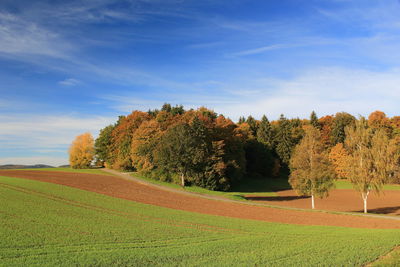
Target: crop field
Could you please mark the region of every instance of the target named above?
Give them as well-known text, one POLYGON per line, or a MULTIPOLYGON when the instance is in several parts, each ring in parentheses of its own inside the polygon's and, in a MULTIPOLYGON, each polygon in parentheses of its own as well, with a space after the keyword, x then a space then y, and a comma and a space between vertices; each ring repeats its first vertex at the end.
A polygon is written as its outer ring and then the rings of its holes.
POLYGON ((197 265, 220 266, 245 266, 254 265, 285 266, 316 266, 361 265, 373 261, 390 251, 400 243, 400 230, 361 229, 325 226, 304 226, 264 222, 193 213, 138 203, 59 185, 16 178, 0 177, 0 245, 0 266, 20 266, 89 265, 106 266, 110 265, 155 266, 192 266, 197 265))

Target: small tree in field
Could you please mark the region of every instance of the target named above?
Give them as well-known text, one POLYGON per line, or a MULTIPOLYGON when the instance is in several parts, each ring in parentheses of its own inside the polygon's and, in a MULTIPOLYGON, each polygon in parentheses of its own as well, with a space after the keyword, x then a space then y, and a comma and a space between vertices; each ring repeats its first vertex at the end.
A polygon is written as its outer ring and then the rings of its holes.
POLYGON ((329 190, 334 187, 333 179, 335 178, 335 173, 329 161, 328 156, 324 148, 319 130, 313 127, 310 127, 306 129, 305 135, 301 142, 295 147, 294 152, 290 161, 290 165, 291 173, 289 178, 289 182, 294 190, 300 195, 311 196, 313 210, 315 208, 314 199, 315 195, 321 198, 328 196, 329 190))
POLYGON ((69 152, 69 156, 70 166, 73 168, 88 168, 93 160, 95 151, 94 148, 94 140, 91 134, 89 133, 84 133, 84 134, 77 136, 70 147, 69 152))
POLYGON ((371 191, 380 192, 384 184, 394 173, 397 168, 398 154, 398 150, 396 147, 395 140, 390 140, 387 132, 383 129, 374 129, 369 127, 365 118, 361 117, 356 123, 354 127, 350 127, 346 128, 346 134, 345 147, 348 152, 347 169, 348 177, 352 183, 355 189, 361 193, 364 204, 364 213, 367 213, 367 202, 368 196, 371 191))

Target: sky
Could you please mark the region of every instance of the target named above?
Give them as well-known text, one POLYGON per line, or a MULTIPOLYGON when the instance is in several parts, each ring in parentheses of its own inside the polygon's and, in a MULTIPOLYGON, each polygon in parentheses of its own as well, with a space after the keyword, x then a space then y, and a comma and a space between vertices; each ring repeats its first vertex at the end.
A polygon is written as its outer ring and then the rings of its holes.
POLYGON ((319 117, 342 111, 365 116, 376 110, 382 110, 389 116, 400 115, 397 108, 400 101, 400 2, 396 0, 281 0, 277 1, 221 0, 111 0, 62 1, 0 0, 0 164, 48 164, 56 166, 68 163, 68 148, 75 136, 90 131, 96 138, 100 129, 116 121, 119 115, 126 115, 133 111, 160 108, 163 103, 181 104, 188 108, 207 107, 236 121, 241 116, 253 115, 258 120, 264 113, 270 120, 277 119, 282 112, 286 117, 307 118, 314 109, 319 117))

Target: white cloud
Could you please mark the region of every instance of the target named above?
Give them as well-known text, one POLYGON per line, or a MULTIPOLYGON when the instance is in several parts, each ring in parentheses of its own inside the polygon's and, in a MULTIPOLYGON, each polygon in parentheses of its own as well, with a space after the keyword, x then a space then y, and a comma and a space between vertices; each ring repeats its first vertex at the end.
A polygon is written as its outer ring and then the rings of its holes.
POLYGON ((238 52, 231 54, 234 56, 244 56, 258 54, 268 51, 274 50, 281 49, 289 48, 299 46, 297 45, 293 45, 279 44, 275 44, 273 45, 265 46, 253 49, 246 50, 238 52))
POLYGON ((90 132, 96 138, 98 134, 99 130, 110 124, 115 122, 116 118, 112 118, 95 116, 90 117, 64 116, 34 115, 21 114, 17 115, 0 115, 0 154, 0 164, 48 164, 54 166, 62 165, 68 163, 68 149, 74 138, 78 135, 85 132, 90 132), (24 155, 34 155, 29 157, 25 156, 21 157, 18 156, 22 151, 24 155))
POLYGON ((76 79, 72 78, 70 78, 57 82, 61 85, 66 86, 75 86, 81 83, 80 82, 80 81, 76 79))
POLYGON ((2 126, 0 129, 0 147, 5 147, 34 149, 58 149, 62 146, 66 150, 68 146, 77 135, 86 132, 90 132, 95 138, 99 130, 112 123, 117 119, 113 118, 96 116, 90 117, 66 116, 35 115, 19 114, 13 115, 0 115, 0 123, 2 126))
MULTIPOLYGON (((259 118, 264 114, 273 119, 277 119, 282 112, 289 117, 296 117, 307 118, 313 109, 320 116, 334 114, 341 111, 345 111, 356 115, 360 114, 366 116, 371 112, 375 110, 382 110, 390 116, 398 115, 398 104, 400 101, 400 70, 396 69, 385 72, 377 72, 365 70, 357 70, 341 68, 321 68, 306 71, 291 79, 285 80, 275 80, 267 79, 258 81, 257 88, 265 87, 260 93, 251 95, 247 97, 242 95, 241 99, 236 99, 236 104, 209 105, 217 112, 222 113, 234 119, 238 119, 239 116, 246 115, 252 115, 259 118)), ((238 92, 242 91, 238 88, 238 92)))
POLYGON ((67 159, 63 157, 43 157, 39 156, 37 157, 12 157, 0 158, 0 165, 11 164, 33 165, 38 164, 44 164, 54 166, 59 166, 68 164, 68 159, 67 159))

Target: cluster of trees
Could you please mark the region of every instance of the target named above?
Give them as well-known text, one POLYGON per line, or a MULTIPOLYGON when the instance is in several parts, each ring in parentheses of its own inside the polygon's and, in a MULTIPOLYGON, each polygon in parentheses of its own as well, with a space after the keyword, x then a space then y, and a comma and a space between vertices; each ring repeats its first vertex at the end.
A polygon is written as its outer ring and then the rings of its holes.
POLYGON ((380 192, 384 184, 398 181, 400 161, 400 137, 398 129, 398 116, 389 120, 383 112, 377 111, 371 114, 368 119, 361 117, 357 120, 347 118, 343 131, 338 135, 337 143, 333 146, 327 148, 322 135, 322 128, 319 124, 311 125, 305 130, 305 135, 300 144, 296 146, 290 162, 291 173, 289 181, 292 186, 299 194, 311 196, 312 208, 314 208, 314 196, 325 197, 334 186, 333 181, 336 177, 347 178, 361 195, 364 203, 364 212, 367 213, 367 199, 371 191, 380 192))
POLYGON ((126 116, 120 116, 117 122, 102 129, 93 146, 93 141, 82 141, 82 135, 76 139, 70 150, 71 166, 79 168, 90 166, 90 155, 94 156, 97 165, 117 169, 138 171, 146 176, 166 181, 178 181, 183 185, 192 184, 214 190, 229 190, 233 184, 244 178, 262 178, 278 176, 290 173, 290 183, 299 194, 310 195, 314 207, 314 196, 325 197, 333 187, 333 178, 349 178, 363 195, 365 202, 371 189, 379 192, 385 181, 397 179, 398 153, 400 133, 400 117, 387 118, 383 112, 375 111, 367 119, 361 118, 357 119, 349 113, 341 112, 334 115, 320 118, 313 111, 309 119, 288 119, 282 114, 278 120, 270 122, 265 115, 259 121, 251 117, 241 117, 237 123, 204 107, 194 110, 186 110, 181 106, 174 106, 165 103, 160 110, 134 111, 126 116), (82 149, 82 143, 92 145, 89 149, 82 149))
POLYGON ((100 134, 95 143, 96 157, 98 164, 111 168, 137 171, 147 176, 167 181, 180 180, 182 185, 188 183, 215 190, 229 190, 233 184, 245 177, 260 178, 265 177, 278 176, 283 172, 287 173, 290 156, 295 145, 301 140, 304 133, 303 125, 310 123, 306 120, 294 119, 289 120, 282 115, 278 121, 270 122, 265 115, 259 122, 250 116, 246 119, 242 117, 237 124, 227 118, 203 107, 196 110, 186 110, 181 106, 174 107, 169 104, 164 104, 160 110, 151 110, 147 112, 135 111, 127 116, 120 116, 116 124, 108 126, 101 130, 100 134))

